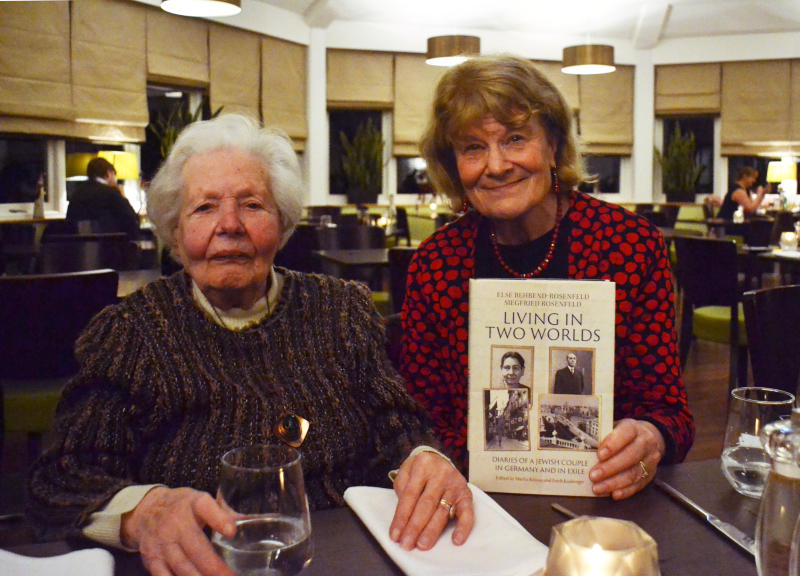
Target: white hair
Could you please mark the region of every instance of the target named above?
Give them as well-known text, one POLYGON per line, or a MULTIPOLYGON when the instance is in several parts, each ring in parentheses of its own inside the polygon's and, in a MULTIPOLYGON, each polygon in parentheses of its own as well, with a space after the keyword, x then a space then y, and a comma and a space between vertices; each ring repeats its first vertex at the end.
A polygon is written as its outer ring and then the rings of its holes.
POLYGON ((282 226, 281 247, 287 242, 302 214, 303 183, 299 163, 288 136, 279 129, 263 127, 255 120, 239 114, 225 114, 213 119, 190 124, 181 132, 167 158, 162 164, 147 190, 147 212, 156 229, 158 236, 170 249, 174 248, 176 230, 183 198, 182 191, 184 187, 183 166, 193 156, 221 149, 234 149, 249 153, 259 160, 267 178, 266 185, 277 205, 282 226))

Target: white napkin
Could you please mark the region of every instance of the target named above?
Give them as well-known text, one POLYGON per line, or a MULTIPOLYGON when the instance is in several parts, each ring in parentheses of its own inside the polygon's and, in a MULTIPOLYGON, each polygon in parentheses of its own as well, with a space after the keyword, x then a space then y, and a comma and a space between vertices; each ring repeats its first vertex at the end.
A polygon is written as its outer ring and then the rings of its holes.
POLYGON ((409 576, 530 576, 545 566, 548 548, 532 536, 510 515, 491 498, 476 486, 470 484, 475 510, 475 524, 467 541, 461 546, 455 546, 451 539, 456 522, 451 522, 432 549, 427 551, 413 550, 407 551, 389 538, 389 529, 397 503, 397 498, 394 490, 364 486, 347 488, 344 495, 345 500, 396 564, 409 576))
POLYGON ((114 576, 114 560, 112 554, 106 550, 97 548, 76 551, 54 557, 32 557, 20 555, 4 550, 0 550, 0 575, 52 576, 59 576, 73 574, 79 574, 83 576, 114 576))

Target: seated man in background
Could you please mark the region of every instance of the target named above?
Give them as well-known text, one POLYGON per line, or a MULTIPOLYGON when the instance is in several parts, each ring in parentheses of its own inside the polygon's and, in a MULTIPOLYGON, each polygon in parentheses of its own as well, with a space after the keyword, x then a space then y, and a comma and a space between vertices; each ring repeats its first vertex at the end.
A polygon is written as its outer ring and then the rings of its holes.
POLYGON ((121 232, 127 233, 130 239, 137 239, 139 232, 139 218, 117 185, 116 171, 113 165, 104 158, 96 157, 91 160, 87 167, 87 181, 81 183, 70 199, 65 220, 77 230, 79 221, 90 220, 96 221, 99 226, 99 231, 104 233, 121 232))

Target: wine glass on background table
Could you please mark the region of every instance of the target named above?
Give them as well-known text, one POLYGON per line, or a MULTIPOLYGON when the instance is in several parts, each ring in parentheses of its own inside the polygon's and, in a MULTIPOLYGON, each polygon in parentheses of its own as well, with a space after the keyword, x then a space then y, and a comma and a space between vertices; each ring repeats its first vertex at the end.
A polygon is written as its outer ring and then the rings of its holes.
POLYGON ((229 567, 240 576, 295 576, 311 561, 313 550, 309 509, 305 491, 300 452, 284 444, 275 444, 237 448, 223 454, 221 476, 217 496, 218 504, 235 515, 237 528, 235 537, 230 540, 215 532, 211 540, 215 549, 229 567))

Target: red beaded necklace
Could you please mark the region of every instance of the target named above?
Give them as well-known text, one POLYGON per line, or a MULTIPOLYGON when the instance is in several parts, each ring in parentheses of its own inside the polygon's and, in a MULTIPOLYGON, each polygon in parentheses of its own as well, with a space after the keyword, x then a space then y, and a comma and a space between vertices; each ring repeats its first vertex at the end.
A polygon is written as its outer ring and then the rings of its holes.
POLYGON ((530 272, 522 273, 518 272, 505 262, 500 252, 495 232, 493 226, 490 229, 490 240, 497 260, 504 270, 514 277, 521 278, 532 278, 540 276, 548 267, 552 259, 557 241, 559 230, 563 216, 560 198, 560 194, 556 194, 557 207, 556 214, 556 223, 553 229, 552 237, 546 254, 544 258, 535 269, 530 272))

